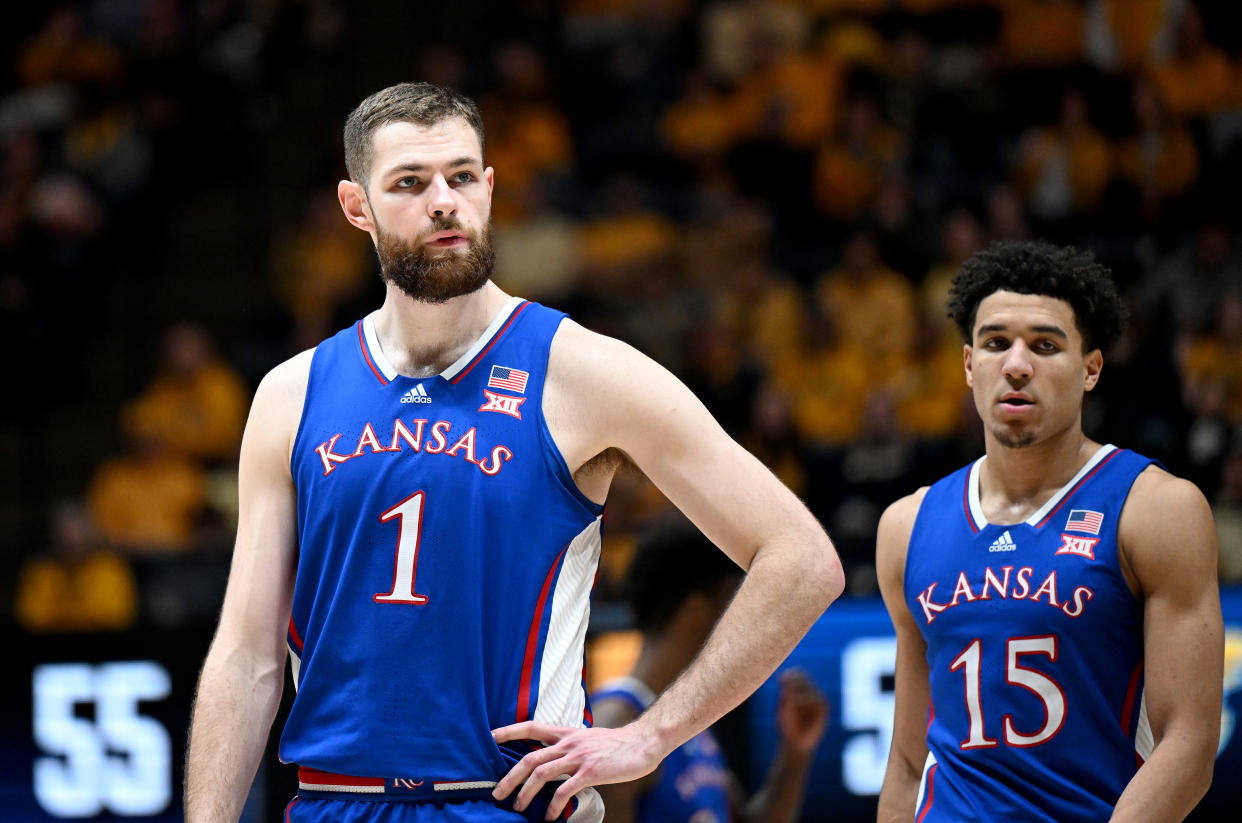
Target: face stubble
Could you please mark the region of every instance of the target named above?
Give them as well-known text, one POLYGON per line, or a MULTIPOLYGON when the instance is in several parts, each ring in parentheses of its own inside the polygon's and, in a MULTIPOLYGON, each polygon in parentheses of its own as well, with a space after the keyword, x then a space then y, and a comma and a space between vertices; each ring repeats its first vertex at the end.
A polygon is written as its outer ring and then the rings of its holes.
POLYGON ((467 233, 455 217, 435 218, 431 226, 411 242, 376 225, 377 248, 382 280, 395 286, 412 299, 428 303, 444 303, 456 297, 472 293, 481 288, 491 276, 495 265, 495 251, 493 246, 490 223, 477 235, 467 233), (448 249, 435 254, 425 242, 425 238, 437 233, 456 229, 469 239, 466 250, 448 249))

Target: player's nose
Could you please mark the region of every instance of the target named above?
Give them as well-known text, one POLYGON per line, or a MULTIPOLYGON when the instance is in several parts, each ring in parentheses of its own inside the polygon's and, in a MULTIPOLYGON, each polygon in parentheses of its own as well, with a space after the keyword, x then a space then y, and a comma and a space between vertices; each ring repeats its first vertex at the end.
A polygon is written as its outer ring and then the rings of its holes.
POLYGON ((427 205, 429 216, 440 217, 455 213, 455 202, 451 188, 442 174, 436 174, 429 183, 428 190, 429 195, 427 205))
POLYGON ((1003 364, 1003 372, 1005 377, 1011 380, 1028 380, 1032 373, 1032 354, 1023 340, 1019 339, 1014 341, 1007 351, 1003 364))

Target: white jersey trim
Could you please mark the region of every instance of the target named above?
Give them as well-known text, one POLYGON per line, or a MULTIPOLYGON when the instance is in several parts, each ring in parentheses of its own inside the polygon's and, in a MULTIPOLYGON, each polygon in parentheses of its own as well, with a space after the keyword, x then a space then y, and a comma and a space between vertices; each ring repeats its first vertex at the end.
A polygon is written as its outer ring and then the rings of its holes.
MULTIPOLYGON (((512 314, 526 300, 516 296, 510 298, 492 320, 490 324, 461 357, 439 375, 449 381, 466 367, 492 339, 512 314)), ((400 375, 385 354, 380 345, 375 327, 375 320, 380 310, 376 310, 365 316, 362 321, 363 331, 367 347, 373 361, 386 380, 390 382, 400 375)))
POLYGON ((446 380, 451 380, 471 363, 478 354, 487 346, 517 308, 526 301, 522 298, 514 296, 509 299, 493 319, 489 326, 463 355, 455 362, 439 375, 446 380))
POLYGON ((292 681, 295 688, 295 694, 299 687, 300 673, 300 667, 301 663, 300 656, 290 643, 287 647, 289 652, 292 681))
POLYGON ((927 787, 928 779, 928 775, 932 767, 936 765, 937 761, 933 753, 929 751, 920 780, 918 793, 916 798, 916 802, 914 807, 915 811, 921 808, 927 787))
POLYGON ((547 635, 539 668, 539 687, 533 721, 575 727, 582 725, 587 698, 581 681, 591 593, 594 584, 602 542, 602 516, 594 519, 568 546, 553 590, 547 635))
POLYGON ((363 317, 362 324, 365 341, 373 362, 387 381, 392 382, 399 374, 385 355, 379 343, 375 327, 375 320, 378 310, 363 317))
POLYGON ((1144 761, 1148 760, 1154 748, 1154 736, 1149 719, 1145 688, 1140 700, 1139 718, 1135 734, 1135 751, 1144 761))
MULTIPOLYGON (((1038 525, 1065 497, 1073 488, 1084 477, 1112 452, 1116 451, 1117 447, 1111 444, 1105 444, 1100 447, 1076 474, 1034 513, 1023 522, 1033 527, 1038 525)), ((981 530, 990 524, 983 511, 980 498, 980 470, 986 458, 985 454, 971 465, 967 479, 969 511, 976 527, 981 530)))

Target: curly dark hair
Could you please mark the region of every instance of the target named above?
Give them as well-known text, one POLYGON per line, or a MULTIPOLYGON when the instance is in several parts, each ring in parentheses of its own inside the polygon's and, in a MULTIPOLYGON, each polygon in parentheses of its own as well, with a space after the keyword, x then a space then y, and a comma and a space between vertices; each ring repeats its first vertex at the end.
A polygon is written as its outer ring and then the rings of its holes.
POLYGON ((988 248, 973 255, 962 265, 951 285, 948 303, 948 315, 956 324, 965 342, 970 343, 979 303, 994 292, 1003 290, 1024 294, 1043 295, 1065 300, 1073 309, 1076 325, 1084 340, 1084 352, 1096 349, 1106 350, 1119 340, 1125 323, 1125 310, 1108 268, 1096 261, 1092 253, 1073 247, 1058 247, 1043 241, 1016 241, 1012 242, 993 242, 988 248))
POLYGON ((735 563, 688 522, 678 522, 657 526, 641 536, 625 577, 623 587, 638 628, 645 633, 659 633, 673 616, 684 600, 695 592, 713 595, 737 586, 744 572, 735 563))

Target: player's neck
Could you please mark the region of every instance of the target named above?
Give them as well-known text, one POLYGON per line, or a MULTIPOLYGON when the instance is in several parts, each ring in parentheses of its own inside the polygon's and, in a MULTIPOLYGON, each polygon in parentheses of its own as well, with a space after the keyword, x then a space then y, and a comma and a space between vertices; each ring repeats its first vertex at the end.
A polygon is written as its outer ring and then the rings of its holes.
POLYGON ((990 522, 1020 522, 1039 508, 1070 480, 1101 446, 1086 437, 1077 426, 1060 436, 1029 446, 1018 448, 1004 446, 987 435, 987 457, 980 470, 980 502, 990 522))
POLYGON ((401 375, 413 377, 425 377, 437 375, 456 362, 488 327, 510 296, 489 280, 482 288, 470 294, 458 297, 443 303, 428 303, 411 299, 390 284, 385 301, 375 318, 375 329, 383 353, 401 375))

